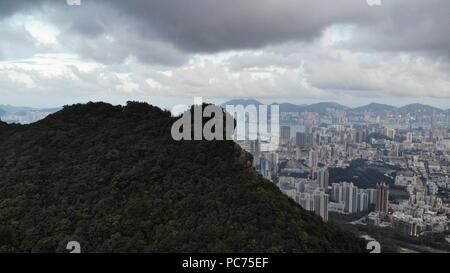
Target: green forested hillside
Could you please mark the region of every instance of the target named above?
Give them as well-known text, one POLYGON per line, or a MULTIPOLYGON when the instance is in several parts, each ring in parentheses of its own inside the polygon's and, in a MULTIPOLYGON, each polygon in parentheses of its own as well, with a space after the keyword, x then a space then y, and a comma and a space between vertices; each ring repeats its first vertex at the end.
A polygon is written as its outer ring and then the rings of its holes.
POLYGON ((39 122, 29 125, 7 125, 0 122, 0 252, 65 252, 67 242, 73 240, 80 241, 83 252, 363 252, 360 240, 336 226, 322 222, 320 218, 305 211, 278 190, 274 184, 261 178, 251 167, 251 156, 229 141, 172 141, 170 129, 174 120, 169 113, 147 104, 129 103, 125 107, 99 103, 67 107, 39 122))

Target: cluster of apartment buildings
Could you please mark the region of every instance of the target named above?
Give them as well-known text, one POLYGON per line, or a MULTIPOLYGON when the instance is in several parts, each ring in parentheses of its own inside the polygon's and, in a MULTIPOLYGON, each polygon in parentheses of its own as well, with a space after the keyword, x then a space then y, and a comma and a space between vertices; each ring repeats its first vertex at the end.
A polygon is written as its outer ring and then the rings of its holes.
POLYGON ((447 230, 449 225, 450 203, 450 116, 441 114, 424 115, 392 114, 379 115, 369 112, 362 114, 351 114, 335 109, 327 109, 325 113, 305 112, 282 112, 280 116, 279 145, 276 149, 264 149, 265 143, 259 140, 240 143, 242 147, 254 155, 254 167, 266 178, 276 183, 281 190, 304 208, 314 212, 327 221, 329 212, 348 214, 374 210, 366 216, 365 224, 397 227, 413 236, 428 231, 447 230), (380 182, 375 188, 363 189, 350 182, 329 183, 330 168, 346 168, 356 160, 362 160, 373 165, 390 166, 396 171, 384 174, 395 182, 388 186, 380 182), (390 186, 409 195, 409 200, 389 202, 390 186))
POLYGON ((306 210, 312 211, 321 216, 324 221, 328 221, 329 198, 329 194, 327 194, 328 184, 328 177, 326 177, 327 171, 323 170, 317 173, 319 173, 315 179, 286 177, 280 177, 277 185, 281 191, 290 197, 306 210))

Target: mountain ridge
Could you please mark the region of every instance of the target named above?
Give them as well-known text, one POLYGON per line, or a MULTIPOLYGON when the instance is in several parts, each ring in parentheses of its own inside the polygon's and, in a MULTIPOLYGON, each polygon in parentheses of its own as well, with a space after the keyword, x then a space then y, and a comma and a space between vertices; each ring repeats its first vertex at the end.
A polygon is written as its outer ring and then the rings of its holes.
MULTIPOLYGON (((364 111, 385 112, 409 112, 413 113, 421 109, 425 109, 425 112, 445 113, 447 110, 432 106, 424 104, 416 103, 408 104, 401 107, 397 107, 386 104, 377 103, 373 102, 362 106, 352 108, 335 102, 318 102, 320 103, 308 104, 301 104, 299 105, 291 103, 274 103, 270 105, 280 105, 280 112, 297 112, 307 111, 323 113, 326 108, 331 108, 339 110, 352 112, 359 113, 363 113, 364 111), (283 105, 287 105, 288 107, 283 108, 283 105), (284 111, 282 109, 290 109, 284 111)), ((231 100, 224 103, 220 105, 234 105, 238 104, 239 100, 231 100)), ((263 104, 255 99, 258 103, 257 105, 263 104)), ((248 104, 243 105, 247 106, 248 104)))
POLYGON ((398 109, 399 112, 407 113, 410 112, 423 113, 428 114, 438 113, 442 113, 446 112, 442 109, 434 107, 429 105, 418 103, 412 103, 399 108, 398 109))
POLYGON ((0 104, 0 109, 10 113, 14 113, 26 111, 38 111, 55 112, 60 110, 62 108, 58 107, 40 108, 31 107, 25 106, 17 106, 0 104))
POLYGON ((40 108, 24 107, 20 107, 9 105, 0 105, 0 119, 1 119, 9 123, 18 123, 27 124, 35 122, 48 115, 49 114, 54 113, 60 110, 62 108, 40 108))

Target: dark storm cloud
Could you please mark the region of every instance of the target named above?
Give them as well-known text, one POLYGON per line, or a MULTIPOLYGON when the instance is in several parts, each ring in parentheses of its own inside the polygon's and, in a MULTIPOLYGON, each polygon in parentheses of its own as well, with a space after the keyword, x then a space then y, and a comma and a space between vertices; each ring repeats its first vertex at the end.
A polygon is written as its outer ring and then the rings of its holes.
POLYGON ((379 50, 412 51, 429 51, 446 55, 449 51, 449 24, 450 0, 382 0, 382 5, 378 7, 370 7, 365 0, 244 0, 192 0, 188 1, 172 0, 151 0, 147 1, 137 0, 126 1, 112 0, 107 2, 118 10, 136 19, 142 32, 152 38, 156 34, 161 38, 188 52, 215 52, 232 49, 251 49, 288 41, 308 41, 319 36, 326 27, 335 24, 352 24, 357 26, 356 34, 357 42, 351 42, 350 46, 379 50))
POLYGON ((450 54, 450 1, 446 0, 430 0, 426 1, 412 0, 405 1, 397 0, 393 0, 389 1, 385 0, 381 9, 383 12, 379 19, 371 24, 361 24, 359 29, 354 33, 354 37, 347 44, 349 47, 357 50, 366 49, 380 51, 419 51, 429 53, 435 56, 443 56, 448 58, 450 54))
POLYGON ((0 0, 0 18, 10 16, 16 13, 17 12, 26 12, 31 9, 38 8, 45 2, 47 2, 58 5, 62 6, 62 4, 66 2, 65 1, 51 0, 0 0))
POLYGON ((289 41, 309 41, 320 36, 325 28, 338 24, 350 24, 356 26, 354 38, 344 44, 348 48, 381 51, 422 51, 444 56, 448 56, 449 48, 449 18, 450 0, 382 0, 382 5, 378 7, 370 7, 365 0, 210 0, 82 0, 82 7, 71 7, 64 5, 65 0, 20 1, 2 1, 0 5, 0 15, 6 16, 18 10, 28 8, 32 4, 38 7, 44 2, 58 7, 60 11, 56 15, 58 23, 65 27, 65 32, 73 32, 93 40, 102 35, 115 36, 115 40, 123 47, 130 43, 123 43, 123 39, 129 39, 131 35, 117 36, 123 32, 116 33, 115 29, 119 24, 128 24, 133 27, 128 29, 138 40, 157 41, 171 45, 181 51, 189 53, 216 52, 228 50, 253 49, 289 41))
POLYGON ((172 42, 182 49, 192 52, 214 52, 232 49, 246 49, 259 48, 269 44, 295 40, 310 40, 318 36, 324 28, 336 22, 343 22, 355 20, 375 20, 375 14, 365 14, 369 9, 365 1, 353 0, 342 0, 324 1, 320 4, 315 0, 298 1, 294 0, 226 0, 199 0, 183 1, 175 0, 153 1, 133 1, 112 1, 111 3, 126 13, 138 17, 143 26, 157 33, 163 38, 172 42))
POLYGON ((19 10, 23 9, 25 6, 29 4, 28 1, 19 0, 15 1, 2 0, 1 2, 0 0, 0 16, 8 16, 19 10))

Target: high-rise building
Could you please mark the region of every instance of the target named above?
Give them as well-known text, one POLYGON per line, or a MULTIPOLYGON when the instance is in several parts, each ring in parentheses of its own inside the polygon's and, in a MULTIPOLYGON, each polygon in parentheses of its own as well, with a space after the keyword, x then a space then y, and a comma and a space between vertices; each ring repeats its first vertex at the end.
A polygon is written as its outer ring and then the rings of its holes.
POLYGON ((367 192, 363 189, 359 189, 358 191, 357 189, 356 200, 356 212, 361 212, 367 210, 369 206, 369 196, 367 192))
POLYGON ((272 178, 271 166, 271 162, 268 160, 264 158, 261 158, 260 161, 260 167, 259 172, 261 173, 263 177, 269 180, 273 179, 272 178))
POLYGON ((343 211, 347 213, 354 213, 364 211, 368 209, 370 204, 375 204, 376 189, 359 189, 351 183, 345 182, 340 183, 332 183, 331 196, 332 201, 338 203, 342 203, 344 207, 343 211))
POLYGON ((308 164, 310 168, 314 170, 315 169, 317 168, 318 164, 319 153, 315 149, 311 149, 309 152, 309 164, 308 164))
POLYGON ((450 129, 450 108, 447 113, 447 128, 450 129))
POLYGON ((357 133, 356 129, 350 129, 350 136, 349 138, 351 143, 356 143, 358 139, 357 138, 357 133))
POLYGON ((386 136, 392 139, 394 139, 396 135, 396 130, 394 129, 389 128, 385 128, 384 133, 386 136))
POLYGON ((316 190, 313 195, 314 199, 314 211, 317 215, 321 216, 324 221, 328 221, 328 210, 329 198, 328 194, 324 193, 323 191, 317 190, 316 190))
POLYGON ((255 140, 250 141, 250 150, 249 152, 253 155, 255 159, 260 157, 261 153, 261 144, 259 139, 255 140))
POLYGON ((330 156, 333 157, 334 157, 336 153, 336 149, 334 145, 331 145, 330 150, 330 156))
POLYGON ((368 195, 369 200, 369 204, 376 204, 377 194, 377 193, 376 189, 365 189, 365 190, 368 195))
POLYGON ((258 171, 262 174, 264 178, 271 180, 272 180, 272 176, 274 176, 278 174, 279 155, 277 153, 271 152, 263 152, 257 160, 258 160, 258 162, 255 167, 256 167, 258 171))
POLYGON ((300 160, 301 158, 301 150, 298 148, 295 149, 296 160, 300 160))
POLYGON ((267 159, 269 160, 271 165, 271 169, 273 173, 273 174, 277 174, 278 172, 279 157, 278 153, 271 152, 266 154, 267 159))
POLYGON ((388 202, 389 194, 389 186, 384 183, 378 183, 377 186, 377 194, 376 211, 378 212, 387 214, 388 213, 388 209, 389 201, 388 202))
POLYGON ((334 183, 332 184, 332 188, 331 195, 334 202, 339 203, 344 203, 344 211, 348 213, 353 213, 355 210, 355 203, 357 187, 354 186, 353 183, 343 182, 339 183, 334 183))
POLYGON ((298 132, 297 134, 296 132, 296 146, 301 147, 301 148, 306 147, 307 138, 306 133, 302 133, 298 132))
POLYGON ((284 145, 288 144, 291 138, 291 127, 289 126, 281 126, 280 131, 280 142, 283 146, 284 145))
POLYGON ((345 204, 344 211, 348 213, 354 213, 356 209, 356 195, 357 187, 354 186, 353 183, 345 183, 344 181, 343 190, 343 195, 345 204))
POLYGON ((281 177, 279 181, 278 186, 281 191, 296 201, 302 208, 306 210, 311 211, 322 217, 324 221, 328 220, 329 195, 325 193, 324 189, 319 188, 317 182, 312 180, 303 178, 297 179, 290 177, 281 177))
POLYGON ((317 180, 318 183, 320 188, 327 190, 329 185, 329 172, 328 168, 322 168, 315 171, 314 172, 313 178, 317 180))
POLYGON ((315 132, 313 135, 313 144, 316 145, 320 145, 320 134, 319 132, 315 132))
POLYGON ((356 204, 356 191, 359 189, 352 184, 354 183, 343 182, 338 184, 337 183, 333 183, 332 188, 332 193, 333 201, 339 203, 344 203, 344 211, 348 213, 353 213, 355 212, 356 204))
POLYGON ((358 131, 358 143, 362 143, 366 142, 366 131, 362 129, 361 129, 359 130, 358 131))
POLYGON ((297 133, 296 134, 296 146, 297 146, 301 148, 309 147, 312 145, 313 139, 313 135, 310 133, 303 132, 299 132, 297 133))
POLYGON ((406 135, 406 142, 408 143, 412 143, 413 141, 413 134, 412 132, 408 132, 406 135))
POLYGON ((331 196, 332 200, 337 203, 340 203, 344 201, 343 190, 343 188, 341 184, 337 183, 333 183, 332 185, 331 196))
POLYGON ((314 200, 313 195, 312 197, 310 193, 299 193, 298 196, 298 204, 304 209, 310 211, 314 211, 314 200))

